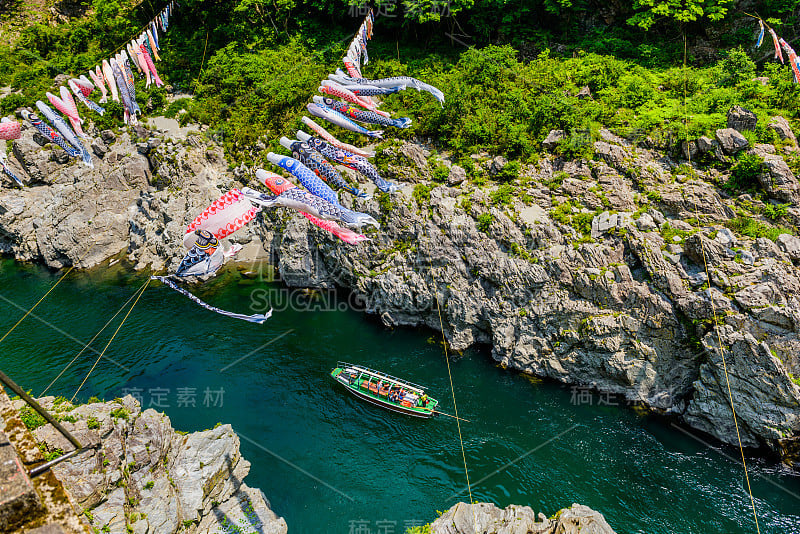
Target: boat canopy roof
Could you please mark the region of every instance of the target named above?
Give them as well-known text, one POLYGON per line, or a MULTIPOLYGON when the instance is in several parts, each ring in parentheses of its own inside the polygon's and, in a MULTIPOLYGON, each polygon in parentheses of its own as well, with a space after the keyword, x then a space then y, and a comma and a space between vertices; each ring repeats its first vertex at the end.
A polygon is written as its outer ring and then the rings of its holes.
POLYGON ((415 392, 423 396, 426 388, 423 386, 406 381, 379 371, 374 370, 363 366, 339 361, 336 366, 340 368, 345 372, 354 372, 369 376, 371 378, 375 378, 383 380, 415 392))

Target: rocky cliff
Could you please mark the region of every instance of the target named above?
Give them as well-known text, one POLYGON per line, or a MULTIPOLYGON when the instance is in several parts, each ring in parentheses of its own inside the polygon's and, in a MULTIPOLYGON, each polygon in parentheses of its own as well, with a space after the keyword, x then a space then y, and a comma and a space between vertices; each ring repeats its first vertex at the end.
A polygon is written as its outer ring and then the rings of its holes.
MULTIPOLYGON (((647 138, 632 142, 601 129, 590 160, 568 161, 552 156, 518 167, 490 154, 473 154, 474 169, 465 169, 418 144, 386 142, 378 148, 380 172, 406 186, 393 197, 379 194, 368 200, 342 196, 342 203, 374 215, 383 224, 369 242, 350 247, 288 211, 265 212, 235 239, 245 245, 239 261, 265 260, 275 265, 286 284, 318 288, 347 288, 366 312, 378 314, 386 325, 425 325, 439 330, 436 299, 441 305, 447 339, 455 350, 486 343, 499 363, 532 374, 617 394, 626 400, 672 416, 727 443, 737 444, 728 392, 730 388, 744 446, 764 448, 796 465, 800 444, 800 341, 797 336, 800 321, 800 239, 775 227, 796 227, 799 222, 796 139, 785 120, 776 116, 768 125, 783 139, 779 145, 752 145, 740 131, 752 126, 749 112, 733 109, 726 128, 676 148, 647 138), (742 151, 759 161, 754 178, 758 194, 722 187, 732 178, 731 167, 742 151)), ((226 188, 253 183, 252 170, 240 166, 229 173, 221 149, 205 135, 172 138, 162 131, 96 132, 94 171, 64 163, 59 150, 37 144, 29 128, 13 146, 13 164, 32 187, 0 193, 1 249, 22 259, 37 259, 57 268, 71 263, 86 267, 123 251, 139 268, 165 269, 177 265, 182 255, 180 240, 186 223, 226 188)), ((543 145, 552 146, 563 133, 553 131, 543 145)))
POLYGON ((472 534, 476 532, 488 534, 615 534, 601 514, 583 505, 573 504, 571 508, 562 509, 550 519, 540 512, 537 516, 530 507, 512 505, 502 510, 493 504, 483 503, 468 504, 459 503, 439 517, 430 527, 431 534, 472 534))
MULTIPOLYGON (((149 409, 143 411, 134 397, 128 396, 117 401, 92 403, 75 407, 65 400, 46 397, 39 400, 43 407, 56 414, 64 426, 83 444, 97 446, 52 468, 53 474, 62 482, 74 505, 97 532, 149 534, 232 532, 256 532, 266 534, 287 534, 286 522, 274 514, 261 490, 248 487, 244 481, 251 464, 241 456, 238 437, 229 425, 220 425, 214 429, 188 434, 175 431, 166 415, 149 409)), ((34 430, 34 436, 47 453, 69 452, 75 448, 49 424, 34 430)), ((14 401, 20 409, 23 401, 14 401)))

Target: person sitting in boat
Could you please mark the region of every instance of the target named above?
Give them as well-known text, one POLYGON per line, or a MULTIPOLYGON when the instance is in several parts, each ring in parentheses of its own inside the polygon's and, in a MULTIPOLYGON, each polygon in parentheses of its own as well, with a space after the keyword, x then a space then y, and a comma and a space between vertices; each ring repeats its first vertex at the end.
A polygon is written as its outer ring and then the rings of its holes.
POLYGON ((420 402, 420 406, 425 407, 427 407, 428 402, 428 398, 427 394, 423 394, 420 399, 419 402, 420 402))
POLYGON ((397 390, 393 389, 391 389, 388 396, 390 401, 395 402, 399 401, 398 400, 398 394, 397 390))

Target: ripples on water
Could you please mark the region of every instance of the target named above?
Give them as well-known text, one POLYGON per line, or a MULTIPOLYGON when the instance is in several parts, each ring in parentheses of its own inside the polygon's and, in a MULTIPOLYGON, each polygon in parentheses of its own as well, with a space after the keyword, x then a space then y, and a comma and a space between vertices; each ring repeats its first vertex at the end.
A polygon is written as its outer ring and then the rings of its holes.
MULTIPOLYGON (((422 329, 385 329, 372 318, 353 312, 280 312, 261 327, 208 313, 165 287, 149 287, 106 354, 120 365, 103 360, 78 397, 84 401, 93 395, 109 399, 124 393, 124 388, 140 388, 146 408, 154 399, 149 393, 154 387, 169 391, 164 409, 177 429, 191 431, 211 428, 218 422, 230 423, 242 437, 242 453, 253 464, 247 484, 261 488, 295 533, 347 533, 361 519, 376 533, 382 519, 401 533, 408 520, 431 521, 437 512, 468 498, 456 423, 449 419, 419 420, 400 416, 356 400, 327 375, 338 359, 367 365, 428 386, 445 411, 453 413, 447 370, 439 345, 427 342, 433 333, 422 329), (177 388, 195 388, 196 408, 177 405, 177 388), (204 389, 224 390, 222 407, 203 406, 204 389), (241 357, 289 330, 294 331, 223 371, 241 357)), ((496 368, 484 351, 471 351, 451 364, 460 416, 472 420, 461 426, 474 500, 525 504, 548 515, 576 501, 596 508, 619 533, 747 533, 756 531, 735 448, 709 449, 659 419, 620 408, 572 404, 570 389, 536 381, 496 368)), ((3 369, 35 394, 42 390, 81 347, 68 336, 87 342, 146 278, 117 266, 71 274, 43 303, 23 324, 0 347, 3 369), (44 325, 46 321, 67 335, 44 325)), ((751 477, 761 529, 764 533, 800 533, 800 479, 765 461, 750 459, 751 477)), ((0 264, 0 294, 26 308, 34 304, 59 275, 6 260, 0 264)), ((199 296, 223 308, 248 313, 249 291, 273 285, 243 280, 230 271, 210 283, 193 289, 199 296)), ((56 385, 52 393, 71 396, 96 358, 87 352, 56 385)), ((1 300, 3 333, 23 314, 1 300)), ((104 347, 116 322, 94 342, 98 351, 104 347)))

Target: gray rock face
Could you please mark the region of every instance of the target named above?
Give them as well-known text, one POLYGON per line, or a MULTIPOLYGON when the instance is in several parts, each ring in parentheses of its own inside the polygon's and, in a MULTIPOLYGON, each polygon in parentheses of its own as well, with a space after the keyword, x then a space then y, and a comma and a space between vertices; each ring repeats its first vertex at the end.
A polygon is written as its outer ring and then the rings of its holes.
POLYGON ((699 378, 695 383, 697 392, 688 406, 685 419, 696 428, 715 436, 736 434, 727 388, 729 383, 734 399, 734 404, 743 446, 758 447, 766 436, 784 449, 796 449, 799 440, 800 426, 800 387, 790 380, 781 361, 773 356, 767 343, 760 343, 749 333, 736 331, 730 326, 724 326, 708 334, 703 340, 703 345, 710 357, 708 362, 701 365, 699 378), (726 362, 727 376, 724 372, 723 356, 726 362), (718 342, 717 333, 722 343, 722 350, 718 342), (753 368, 760 369, 758 374, 753 373, 753 368))
MULTIPOLYGON (((85 405, 75 408, 67 403, 54 408, 52 396, 39 400, 46 407, 77 418, 77 423, 62 423, 84 443, 87 433, 94 434, 101 448, 87 451, 53 468, 53 472, 82 510, 87 510, 93 528, 101 531, 106 528, 111 532, 160 533, 209 533, 227 529, 234 525, 270 534, 287 534, 286 522, 274 514, 264 496, 259 490, 248 487, 243 481, 251 466, 239 453, 239 438, 228 425, 183 436, 173 430, 168 417, 151 409, 143 411, 135 399, 128 396, 118 401, 85 405)), ((64 447, 56 432, 37 433, 37 439, 50 450, 64 447)))
POLYGON ((800 187, 796 178, 786 162, 781 156, 768 154, 764 158, 764 165, 765 171, 759 175, 759 181, 764 189, 771 198, 796 205, 798 204, 798 190, 800 187))
POLYGON ((720 146, 725 153, 729 155, 733 155, 738 152, 745 149, 749 146, 749 143, 745 137, 738 131, 732 128, 716 129, 715 137, 720 146))
POLYGON ((755 129, 757 122, 757 116, 755 113, 740 106, 736 105, 729 110, 727 114, 727 126, 740 132, 743 131, 749 130, 751 131, 755 129))
POLYGON ((787 120, 781 116, 774 116, 767 126, 777 133, 781 140, 786 141, 788 140, 791 144, 797 146, 797 139, 787 120))
MULTIPOLYGON (((506 206, 495 203, 487 190, 465 180, 455 188, 433 183, 429 202, 413 200, 411 184, 428 180, 428 149, 410 142, 393 143, 382 150, 393 155, 389 170, 404 189, 392 196, 390 206, 341 194, 342 204, 382 220, 381 231, 368 231, 370 241, 350 247, 288 210, 264 210, 258 220, 232 238, 246 248, 237 257, 252 270, 261 259, 276 267, 284 282, 295 287, 348 288, 361 310, 378 315, 385 324, 440 328, 436 303, 441 303, 446 338, 457 351, 478 343, 491 345, 494 360, 519 371, 617 394, 662 413, 683 417, 694 401, 691 423, 703 428, 717 423, 719 439, 736 444, 722 410, 698 394, 716 387, 713 374, 701 371, 706 359, 695 340, 705 337, 716 313, 720 322, 765 342, 785 364, 774 368, 776 385, 768 402, 777 406, 793 402, 790 390, 779 385, 799 374, 800 277, 792 261, 800 261, 800 247, 790 235, 768 243, 734 235, 722 224, 736 215, 734 202, 720 195, 713 184, 720 175, 699 169, 679 183, 672 174, 676 163, 662 152, 641 149, 608 132, 602 132, 595 162, 569 162, 545 157, 536 165, 522 166, 520 179, 510 181, 519 192, 506 206), (630 213, 641 213, 632 225, 630 213), (704 421, 703 408, 713 409, 704 421)), ((174 269, 184 252, 180 239, 188 222, 222 192, 249 182, 252 170, 240 165, 231 177, 221 150, 198 136, 188 143, 150 143, 148 157, 138 154, 128 134, 119 132, 93 173, 75 164, 60 167, 26 130, 20 148, 31 188, 0 193, 0 224, 7 233, 0 241, 3 250, 23 259, 41 259, 51 265, 92 265, 125 249, 137 268, 174 269)), ((792 462, 800 458, 787 444, 799 434, 786 422, 786 437, 776 438, 766 414, 759 425, 755 411, 749 427, 753 440, 792 462)), ((485 154, 474 156, 487 172, 505 165, 504 159, 485 154)), ((788 175, 774 187, 775 194, 793 194, 788 175)), ((734 391, 734 402, 751 402, 742 389, 734 391)), ((735 139, 741 135, 733 129, 717 137, 735 139)), ((190 506, 176 495, 175 506, 190 506)), ((780 175, 780 159, 772 168, 780 175)), ((152 140, 159 132, 144 132, 152 140)))
POLYGON ((548 135, 542 143, 543 147, 548 150, 553 150, 557 147, 560 142, 566 138, 566 133, 562 130, 551 130, 548 135))
POLYGON ((610 527, 601 514, 583 505, 575 504, 556 513, 553 519, 549 519, 542 513, 536 515, 530 507, 511 505, 504 509, 500 509, 493 504, 483 503, 468 504, 459 502, 430 525, 432 534, 473 534, 477 532, 488 534, 614 534, 614 530, 610 527))

